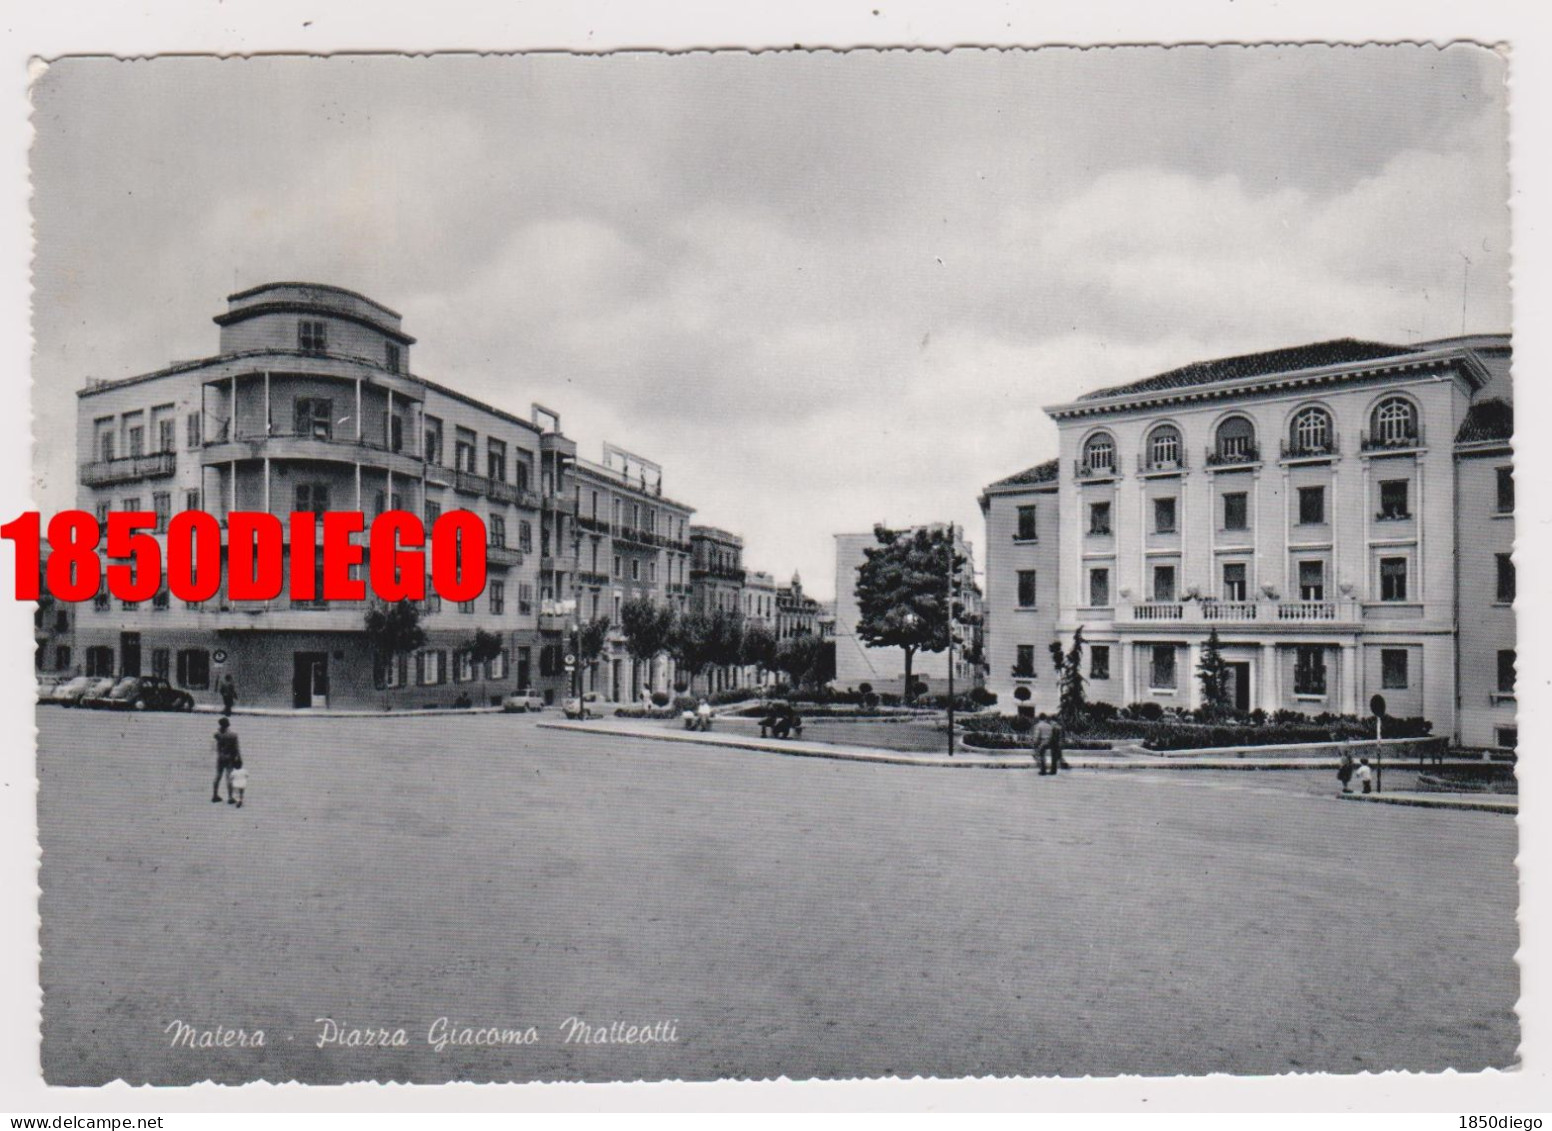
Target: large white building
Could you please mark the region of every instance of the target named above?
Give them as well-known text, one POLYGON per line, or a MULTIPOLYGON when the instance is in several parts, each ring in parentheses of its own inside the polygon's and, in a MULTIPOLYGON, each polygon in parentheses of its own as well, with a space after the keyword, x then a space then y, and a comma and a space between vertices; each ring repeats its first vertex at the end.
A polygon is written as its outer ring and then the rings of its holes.
POLYGON ((1086 673, 1090 698, 1121 704, 1148 701, 1188 708, 1201 703, 1196 667, 1210 630, 1218 631, 1237 708, 1361 714, 1377 692, 1394 716, 1426 716, 1438 732, 1479 747, 1514 744, 1513 497, 1508 336, 1483 335, 1403 347, 1347 340, 1200 363, 1047 408, 1059 427, 1059 461, 1039 482, 1002 481, 986 491, 992 688, 1030 687, 1028 703, 1055 706, 1046 649, 1081 626, 1091 644, 1086 673), (1018 676, 1020 656, 1034 656, 1033 672, 1018 676))

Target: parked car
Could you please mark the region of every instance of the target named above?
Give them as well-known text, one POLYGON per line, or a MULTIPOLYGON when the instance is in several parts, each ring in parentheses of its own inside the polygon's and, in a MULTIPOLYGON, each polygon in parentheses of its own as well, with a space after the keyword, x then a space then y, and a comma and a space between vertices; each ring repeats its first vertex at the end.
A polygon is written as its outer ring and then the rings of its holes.
POLYGON ((537 712, 542 711, 545 705, 543 696, 535 691, 522 691, 504 698, 502 704, 503 712, 537 712))
POLYGON ((162 710, 191 712, 194 707, 193 697, 188 693, 171 686, 166 679, 158 676, 123 677, 105 696, 85 700, 85 705, 89 707, 124 710, 162 710))
POLYGON ((115 681, 109 677, 100 677, 78 676, 56 687, 48 700, 68 708, 81 705, 86 698, 96 696, 106 696, 113 688, 115 681))
POLYGON ((602 706, 603 699, 599 692, 585 692, 581 698, 569 697, 564 701, 564 713, 566 718, 573 719, 602 718, 604 713, 602 706))
POLYGON ((42 703, 49 702, 57 688, 64 683, 69 681, 69 675, 52 674, 40 674, 37 678, 37 702, 42 703))

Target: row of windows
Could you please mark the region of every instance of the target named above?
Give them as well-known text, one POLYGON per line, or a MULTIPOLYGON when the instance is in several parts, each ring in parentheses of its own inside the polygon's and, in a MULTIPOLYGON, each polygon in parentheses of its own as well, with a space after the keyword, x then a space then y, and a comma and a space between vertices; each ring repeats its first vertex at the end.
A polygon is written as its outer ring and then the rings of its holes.
POLYGON ((374 674, 376 687, 393 688, 409 686, 412 673, 415 686, 437 686, 448 682, 467 683, 485 680, 495 681, 505 679, 508 671, 508 652, 503 650, 482 665, 475 662, 472 653, 466 649, 426 649, 409 656, 399 655, 384 663, 379 663, 374 674))
MULTIPOLYGON (((210 687, 210 654, 206 649, 192 648, 179 650, 176 654, 176 669, 172 665, 173 653, 168 648, 154 648, 150 650, 150 673, 189 690, 204 690, 210 687)), ((87 648, 84 655, 84 674, 89 677, 115 677, 116 653, 112 647, 99 645, 87 648)), ((63 668, 68 666, 69 650, 61 648, 60 652, 64 658, 59 665, 63 668)))
MULTIPOLYGON (((1416 443, 1421 437, 1416 406, 1406 398, 1392 397, 1381 401, 1370 415, 1371 430, 1365 440, 1367 446, 1392 447, 1416 443)), ((1283 454, 1296 457, 1334 454, 1337 449, 1337 436, 1330 412, 1317 405, 1297 411, 1291 419, 1283 454)), ((1235 415, 1222 420, 1216 428, 1209 462, 1223 464, 1254 462, 1260 458, 1254 423, 1247 416, 1235 415)), ((1181 431, 1174 424, 1156 424, 1145 436, 1142 463, 1147 470, 1171 470, 1185 465, 1181 431)), ((1114 474, 1117 470, 1117 444, 1110 432, 1100 431, 1089 436, 1082 447, 1081 468, 1091 474, 1114 474)))
MULTIPOLYGON (((297 347, 300 352, 313 356, 327 355, 328 349, 328 323, 322 320, 310 319, 303 319, 298 321, 297 332, 297 347)), ((395 342, 385 342, 383 366, 392 372, 400 372, 402 363, 401 347, 395 342)))
MULTIPOLYGON (((1409 559, 1404 556, 1384 556, 1378 560, 1379 600, 1390 602, 1409 601, 1409 559)), ((1299 601, 1323 601, 1327 599, 1326 563, 1318 558, 1297 562, 1299 601)), ((1248 562, 1224 562, 1221 568, 1220 600, 1242 602, 1248 600, 1248 562)), ((1173 603, 1179 600, 1176 565, 1156 564, 1152 570, 1151 602, 1173 603)), ((1496 576, 1496 602, 1509 605, 1516 599, 1516 569, 1510 554, 1495 555, 1496 576)), ((1088 569, 1088 606, 1104 608, 1111 605, 1111 572, 1108 566, 1088 569)), ((1018 570, 1017 575, 1017 605, 1022 608, 1035 608, 1038 602, 1037 570, 1018 570)))

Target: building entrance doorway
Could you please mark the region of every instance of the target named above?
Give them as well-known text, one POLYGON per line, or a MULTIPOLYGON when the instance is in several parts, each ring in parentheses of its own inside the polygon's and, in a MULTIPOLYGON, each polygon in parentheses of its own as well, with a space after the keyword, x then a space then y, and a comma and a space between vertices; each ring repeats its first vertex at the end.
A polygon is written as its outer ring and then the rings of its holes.
POLYGON ((1225 664, 1227 676, 1227 699, 1237 711, 1248 712, 1251 707, 1251 693, 1250 662, 1229 662, 1225 664))
POLYGON ((139 632, 122 632, 121 637, 121 664, 120 669, 121 675, 125 677, 141 675, 141 638, 139 632))
POLYGON ((294 657, 293 682, 293 707, 300 709, 322 709, 328 706, 328 655, 324 652, 295 652, 294 657))

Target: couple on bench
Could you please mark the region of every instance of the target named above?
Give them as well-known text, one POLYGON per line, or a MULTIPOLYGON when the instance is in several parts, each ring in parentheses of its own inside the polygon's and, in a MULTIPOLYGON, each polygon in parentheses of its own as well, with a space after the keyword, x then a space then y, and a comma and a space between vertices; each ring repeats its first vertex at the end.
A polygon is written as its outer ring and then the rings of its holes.
POLYGON ((780 739, 801 738, 803 726, 802 719, 791 705, 783 703, 773 706, 771 712, 760 721, 761 737, 773 736, 780 739))

